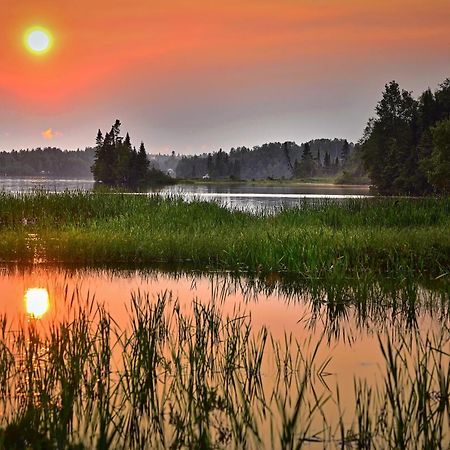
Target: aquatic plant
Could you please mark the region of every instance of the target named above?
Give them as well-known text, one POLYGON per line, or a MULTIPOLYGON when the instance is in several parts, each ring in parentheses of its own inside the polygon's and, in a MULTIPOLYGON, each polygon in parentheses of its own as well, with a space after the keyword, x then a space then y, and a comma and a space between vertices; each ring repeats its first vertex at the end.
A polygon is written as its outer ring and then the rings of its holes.
POLYGON ((314 202, 306 201, 300 202, 298 208, 282 210, 272 215, 261 213, 254 215, 225 209, 215 204, 195 201, 188 203, 178 198, 162 198, 158 196, 115 194, 80 193, 0 195, 0 230, 4 238, 0 244, 0 258, 4 261, 35 262, 40 260, 89 265, 110 265, 124 264, 138 266, 162 263, 201 269, 222 269, 257 273, 290 272, 302 277, 332 277, 359 276, 362 272, 388 273, 402 277, 406 275, 428 274, 435 277, 448 274, 450 269, 450 199, 350 199, 338 203, 325 200, 314 202))
POLYGON ((352 446, 359 448, 447 448, 449 441, 450 381, 448 345, 449 329, 433 335, 410 334, 409 340, 380 335, 380 347, 386 366, 380 373, 382 383, 370 387, 362 380, 355 380, 355 406, 353 411, 340 414, 339 394, 318 393, 314 381, 324 373, 329 362, 317 360, 317 349, 321 342, 298 342, 291 334, 278 341, 264 328, 254 331, 249 316, 242 310, 225 317, 218 306, 194 302, 191 311, 183 311, 181 305, 167 293, 154 299, 146 293, 135 293, 129 304, 129 316, 125 326, 120 326, 104 307, 91 297, 82 299, 77 291, 65 298, 66 311, 62 318, 47 325, 36 320, 16 323, 4 316, 0 321, 0 427, 0 448, 7 448, 200 448, 299 448, 316 443, 321 448, 352 446), (327 408, 335 408, 338 416, 334 421, 327 408))

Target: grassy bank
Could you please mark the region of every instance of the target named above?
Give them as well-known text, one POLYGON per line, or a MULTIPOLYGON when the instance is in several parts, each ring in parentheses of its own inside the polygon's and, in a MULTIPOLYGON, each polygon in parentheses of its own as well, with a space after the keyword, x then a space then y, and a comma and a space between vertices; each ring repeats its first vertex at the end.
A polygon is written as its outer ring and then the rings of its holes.
POLYGON ((229 211, 212 203, 195 202, 190 204, 178 199, 119 194, 66 193, 61 195, 47 194, 0 195, 0 258, 4 261, 31 262, 41 260, 93 265, 122 263, 135 265, 157 263, 182 264, 198 268, 217 268, 235 271, 266 272, 286 271, 308 276, 357 274, 367 270, 379 273, 426 273, 437 277, 450 271, 450 199, 366 199, 348 200, 338 203, 332 201, 302 202, 297 209, 287 209, 275 215, 256 215, 229 211))

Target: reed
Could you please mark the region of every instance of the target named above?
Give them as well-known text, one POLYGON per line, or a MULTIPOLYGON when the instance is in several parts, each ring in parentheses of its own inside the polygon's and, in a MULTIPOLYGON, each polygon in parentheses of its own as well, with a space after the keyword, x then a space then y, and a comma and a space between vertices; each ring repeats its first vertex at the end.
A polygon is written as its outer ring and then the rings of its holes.
POLYGON ((339 396, 316 394, 315 379, 325 371, 328 363, 317 359, 317 349, 321 342, 313 343, 310 349, 290 335, 278 341, 264 328, 254 331, 249 316, 242 310, 225 317, 218 306, 195 302, 188 312, 168 292, 155 299, 145 293, 135 293, 129 302, 128 319, 125 326, 119 326, 104 307, 91 297, 83 298, 76 292, 66 297, 67 312, 62 318, 45 326, 35 320, 15 324, 6 317, 0 319, 0 448, 140 448, 280 448, 299 448, 316 444, 318 448, 343 448, 350 445, 359 448, 449 448, 450 383, 449 329, 426 337, 414 332, 402 339, 380 335, 380 349, 385 361, 380 384, 370 387, 362 380, 355 380, 355 404, 350 416, 341 416, 335 424, 324 409, 334 404, 339 411, 339 396))
POLYGON ((250 214, 227 210, 215 204, 198 202, 187 203, 178 198, 167 199, 156 196, 117 194, 79 193, 57 194, 44 193, 15 195, 0 193, 0 230, 4 238, 0 246, 0 258, 4 261, 36 262, 40 260, 87 265, 111 265, 115 264, 144 265, 163 263, 201 269, 224 269, 239 272, 290 272, 304 277, 345 276, 370 271, 376 273, 391 273, 401 276, 423 274, 439 276, 450 272, 450 199, 370 199, 346 200, 338 203, 329 201, 301 202, 298 208, 281 210, 276 214, 250 214))

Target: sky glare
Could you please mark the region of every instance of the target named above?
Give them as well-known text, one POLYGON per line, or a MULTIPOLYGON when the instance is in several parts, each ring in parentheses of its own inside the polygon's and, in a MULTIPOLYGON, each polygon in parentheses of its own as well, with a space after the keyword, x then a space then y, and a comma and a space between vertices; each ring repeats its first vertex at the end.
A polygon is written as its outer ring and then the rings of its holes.
POLYGON ((385 84, 394 78, 403 87, 418 94, 428 87, 434 88, 450 75, 450 1, 444 0, 219 0, 78 0, 72 3, 49 0, 0 0, 4 13, 0 36, 0 150, 7 150, 51 145, 71 149, 94 145, 97 128, 108 130, 116 118, 121 118, 124 131, 129 131, 136 146, 142 139, 150 152, 198 153, 243 145, 251 146, 271 141, 293 140, 300 142, 319 137, 342 137, 354 141, 359 139, 385 84), (25 33, 32 27, 42 27, 51 33, 52 47, 44 54, 32 54, 24 44, 25 33))

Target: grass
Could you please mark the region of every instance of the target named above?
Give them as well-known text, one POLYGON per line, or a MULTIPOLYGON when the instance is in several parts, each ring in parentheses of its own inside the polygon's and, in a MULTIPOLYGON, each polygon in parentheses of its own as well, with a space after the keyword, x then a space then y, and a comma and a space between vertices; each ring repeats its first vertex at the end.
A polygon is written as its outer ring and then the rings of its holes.
POLYGON ((176 198, 171 199, 138 195, 77 193, 53 194, 0 194, 0 257, 2 261, 31 262, 40 260, 87 265, 102 265, 115 264, 144 265, 163 263, 203 269, 220 269, 258 273, 289 272, 305 277, 354 276, 364 272, 439 276, 448 274, 450 263, 450 199, 352 199, 337 203, 332 201, 301 202, 298 208, 281 210, 275 215, 232 212, 212 203, 196 202, 188 203, 176 198))
POLYGON ((265 328, 254 330, 249 316, 242 310, 225 317, 217 306, 195 302, 190 313, 183 313, 179 303, 167 293, 153 301, 146 293, 134 294, 130 302, 127 326, 120 328, 105 308, 90 298, 80 299, 76 291, 65 299, 66 317, 46 326, 35 319, 18 324, 3 316, 0 322, 0 448, 65 448, 72 449, 147 448, 198 449, 243 448, 297 449, 315 444, 320 448, 391 448, 408 449, 423 448, 446 449, 449 443, 450 381, 448 345, 449 337, 448 328, 435 335, 408 334, 403 340, 380 334, 380 348, 386 365, 380 370, 381 384, 368 387, 363 380, 355 380, 355 403, 345 417, 340 411, 339 393, 318 394, 314 381, 326 368, 326 361, 318 361, 315 355, 319 341, 310 347, 291 336, 276 341, 265 328), (328 407, 338 411, 335 422, 325 412, 328 407))

